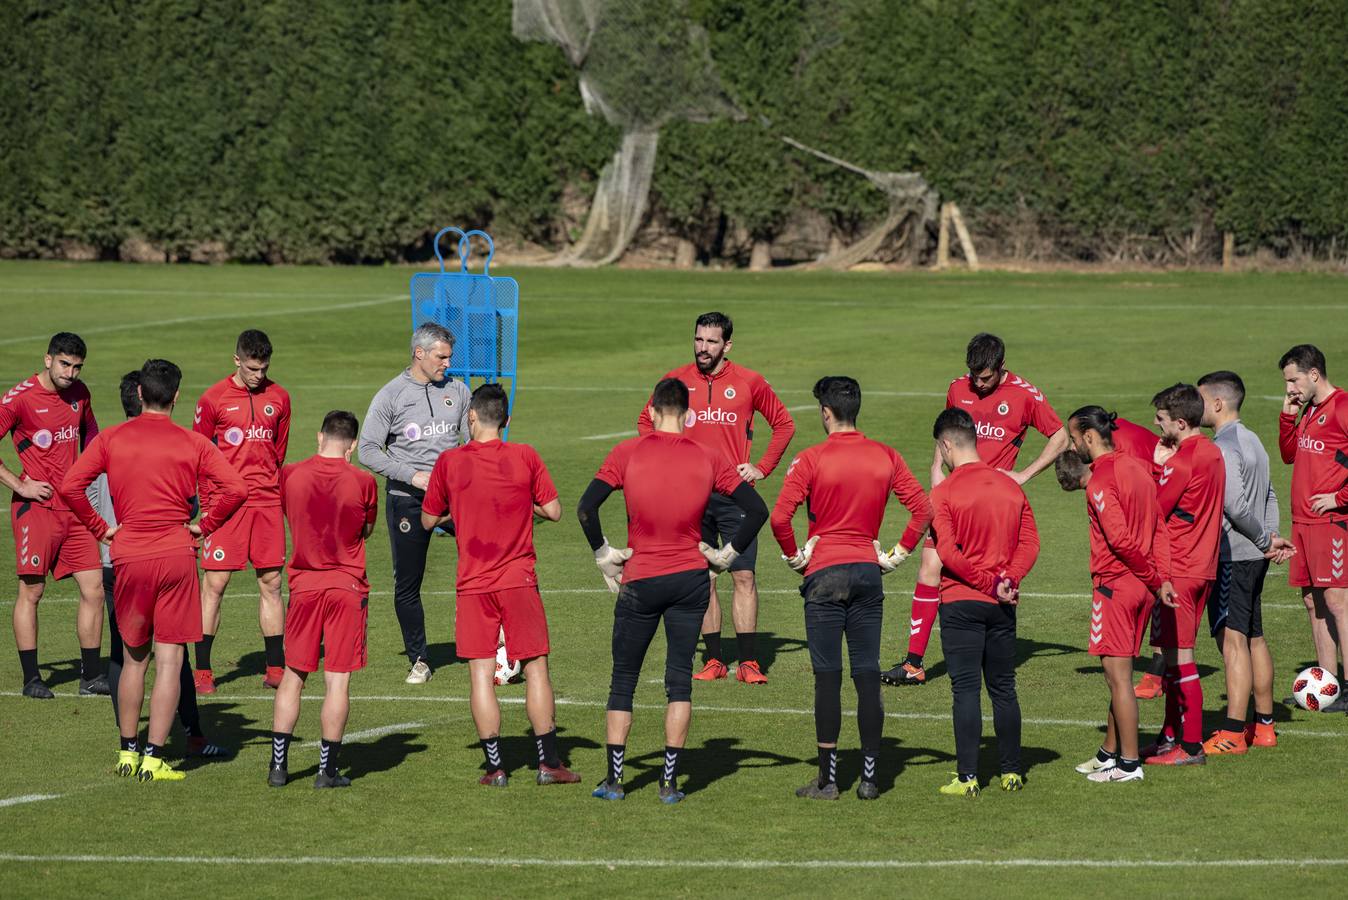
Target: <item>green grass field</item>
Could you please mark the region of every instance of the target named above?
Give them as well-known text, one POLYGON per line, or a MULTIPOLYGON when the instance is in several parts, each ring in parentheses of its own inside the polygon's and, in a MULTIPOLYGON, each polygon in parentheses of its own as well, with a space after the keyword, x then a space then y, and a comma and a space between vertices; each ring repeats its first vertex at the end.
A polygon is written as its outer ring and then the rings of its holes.
MULTIPOLYGON (((406 686, 383 523, 370 540, 370 667, 355 675, 345 763, 355 782, 348 792, 313 792, 317 747, 296 746, 287 790, 265 787, 272 695, 262 687, 255 584, 235 576, 214 656, 220 692, 202 704, 213 737, 241 749, 234 761, 194 767, 183 784, 143 786, 114 777, 115 728, 105 699, 78 699, 73 584, 51 585, 42 609, 40 649, 57 701, 22 700, 16 655, 0 650, 0 874, 8 896, 181 891, 253 896, 414 894, 757 895, 1223 895, 1328 896, 1342 888, 1347 858, 1348 720, 1277 707, 1281 746, 1191 769, 1148 771, 1144 784, 1095 786, 1071 770, 1097 747, 1107 698, 1103 679, 1085 651, 1088 616, 1087 527, 1081 494, 1064 495, 1049 472, 1028 485, 1044 544, 1020 609, 1020 679, 1028 789, 1019 795, 990 790, 976 803, 936 794, 954 766, 949 691, 937 639, 927 659, 937 677, 923 689, 887 689, 881 801, 863 805, 851 794, 860 764, 853 719, 844 720, 841 803, 803 803, 792 792, 814 772, 812 686, 796 577, 780 563, 769 535, 759 557, 761 653, 771 684, 755 689, 729 681, 697 686, 683 805, 658 804, 662 642, 647 661, 629 748, 628 800, 606 805, 588 797, 602 770, 612 605, 571 511, 608 448, 630 429, 655 379, 688 360, 694 315, 721 308, 736 319, 734 360, 765 373, 797 417, 796 450, 822 439, 808 390, 820 374, 852 374, 863 386, 862 430, 899 448, 925 484, 931 424, 972 332, 992 329, 1008 341, 1008 366, 1043 389, 1060 414, 1092 401, 1146 423, 1154 390, 1222 367, 1240 371, 1251 390, 1245 417, 1273 452, 1275 485, 1284 499, 1291 471, 1275 459, 1279 354, 1301 340, 1320 344, 1339 378, 1348 331, 1344 279, 1324 276, 697 273, 516 270, 522 293, 521 380, 511 439, 536 445, 555 477, 566 511, 561 524, 538 528, 539 575, 551 624, 563 749, 587 786, 540 789, 533 784, 521 686, 503 687, 505 748, 516 779, 504 792, 476 786, 481 759, 467 705, 467 667, 452 658, 454 544, 435 543, 424 596, 437 676, 425 687, 406 686)), ((84 374, 103 424, 118 421, 117 379, 149 356, 169 356, 185 371, 178 421, 187 425, 195 396, 230 371, 234 338, 243 327, 263 327, 277 346, 271 373, 293 396, 292 459, 306 456, 323 412, 341 406, 363 416, 372 393, 406 363, 409 269, 139 267, 95 264, 0 263, 0 370, 6 387, 36 371, 52 331, 79 331, 91 347, 84 374)), ((1264 594, 1280 698, 1312 653, 1304 609, 1279 569, 1264 594)), ((884 664, 901 656, 916 563, 889 578, 884 664)), ((1210 728, 1218 726, 1224 695, 1219 654, 1203 636, 1198 651, 1210 728)), ((0 603, 14 603, 8 516, 3 519, 0 603)), ((306 703, 295 743, 317 740, 318 703, 306 703)), ((881 539, 895 540, 906 514, 894 504, 881 539)), ((985 734, 984 778, 995 772, 990 721, 985 734)), ((616 497, 605 513, 611 538, 621 527, 616 497)), ((1160 722, 1159 700, 1143 704, 1144 725, 1160 722)), ((762 486, 771 505, 785 465, 762 486)), ((1036 434, 1022 452, 1026 461, 1043 445, 1036 434)))

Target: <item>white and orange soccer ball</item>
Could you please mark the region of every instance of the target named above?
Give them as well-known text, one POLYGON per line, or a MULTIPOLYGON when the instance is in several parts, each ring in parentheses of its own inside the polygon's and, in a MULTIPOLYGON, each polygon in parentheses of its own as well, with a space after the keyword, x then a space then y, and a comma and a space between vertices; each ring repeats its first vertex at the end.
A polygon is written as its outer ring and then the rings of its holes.
POLYGON ((1310 666, 1297 675, 1293 685, 1293 696, 1296 702, 1301 708, 1311 711, 1321 711, 1339 698, 1340 686, 1335 674, 1318 666, 1310 666))
POLYGON ((494 682, 497 686, 503 686, 518 678, 521 672, 521 664, 519 660, 512 660, 507 657, 503 629, 498 636, 498 649, 496 655, 494 682))

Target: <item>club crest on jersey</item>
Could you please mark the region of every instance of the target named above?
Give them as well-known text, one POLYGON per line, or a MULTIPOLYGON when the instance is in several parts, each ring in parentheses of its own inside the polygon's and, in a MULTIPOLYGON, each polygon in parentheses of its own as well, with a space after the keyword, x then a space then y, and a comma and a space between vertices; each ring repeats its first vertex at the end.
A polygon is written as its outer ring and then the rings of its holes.
POLYGON ((398 527, 400 532, 406 534, 410 532, 411 528, 410 522, 408 518, 404 517, 400 520, 398 527))
POLYGON ((1009 404, 1004 401, 999 404, 997 410, 998 414, 1004 416, 1008 414, 1010 410, 1009 404))
POLYGON ((730 386, 727 386, 724 391, 724 395, 726 399, 734 399, 736 395, 736 392, 734 388, 730 386))
POLYGON ((226 442, 233 446, 238 446, 244 441, 244 431, 238 427, 232 427, 227 429, 224 435, 226 442))
POLYGON ((1326 424, 1327 418, 1326 414, 1321 414, 1317 420, 1317 424, 1322 426, 1326 424))
POLYGON ((70 406, 72 410, 78 412, 79 410, 79 401, 70 402, 70 406))
POLYGON ((270 416, 275 415, 275 407, 270 403, 265 405, 263 410, 265 415, 270 416))
POLYGON ((454 398, 452 397, 446 396, 443 401, 447 408, 453 408, 454 404, 454 398))
POLYGON ((40 556, 33 554, 30 559, 30 566, 40 566, 41 562, 40 556))
POLYGON ((226 555, 223 548, 215 548, 211 555, 213 560, 217 562, 223 561, 226 555))

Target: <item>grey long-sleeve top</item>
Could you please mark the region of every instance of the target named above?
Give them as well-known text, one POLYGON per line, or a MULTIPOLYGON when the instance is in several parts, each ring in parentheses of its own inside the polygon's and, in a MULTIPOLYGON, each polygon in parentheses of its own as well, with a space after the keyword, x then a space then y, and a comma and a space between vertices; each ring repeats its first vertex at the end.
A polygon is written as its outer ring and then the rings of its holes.
POLYGON ((1226 469, 1226 484, 1220 559, 1224 561, 1240 561, 1261 559, 1273 536, 1279 532, 1279 509, 1276 494, 1270 482, 1269 458, 1257 435, 1237 419, 1216 431, 1213 438, 1224 458, 1226 469))
MULTIPOLYGON (((463 382, 451 378, 439 383, 421 383, 412 378, 407 368, 376 393, 363 421, 358 446, 358 458, 363 465, 392 482, 410 483, 415 472, 430 472, 440 453, 468 441, 467 415, 471 393, 463 382)), ((394 493, 407 493, 392 484, 388 489, 394 493)))

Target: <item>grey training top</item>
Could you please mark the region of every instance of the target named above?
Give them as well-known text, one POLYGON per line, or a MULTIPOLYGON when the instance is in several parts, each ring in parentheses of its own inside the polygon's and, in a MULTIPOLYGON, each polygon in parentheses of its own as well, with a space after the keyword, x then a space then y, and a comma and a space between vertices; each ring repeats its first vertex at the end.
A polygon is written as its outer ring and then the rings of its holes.
POLYGON ((1257 435, 1237 420, 1218 429, 1212 437, 1224 457, 1226 471, 1223 528, 1219 559, 1223 561, 1245 561, 1262 559, 1273 535, 1279 532, 1279 511, 1276 494, 1271 484, 1268 456, 1257 435))
MULTIPOLYGON (((86 490, 86 496, 100 516, 108 523, 115 526, 117 522, 114 511, 106 474, 100 474, 93 484, 86 490)), ((100 542, 99 547, 103 568, 112 568, 109 545, 100 542)))
MULTIPOLYGON (((430 472, 441 452, 459 445, 468 439, 467 413, 471 394, 463 382, 451 378, 439 383, 420 383, 412 378, 409 368, 390 381, 373 398, 362 425, 358 446, 358 458, 363 465, 392 482, 410 483, 415 472, 430 472)), ((408 494, 402 487, 391 485, 388 490, 396 494, 408 494)))

